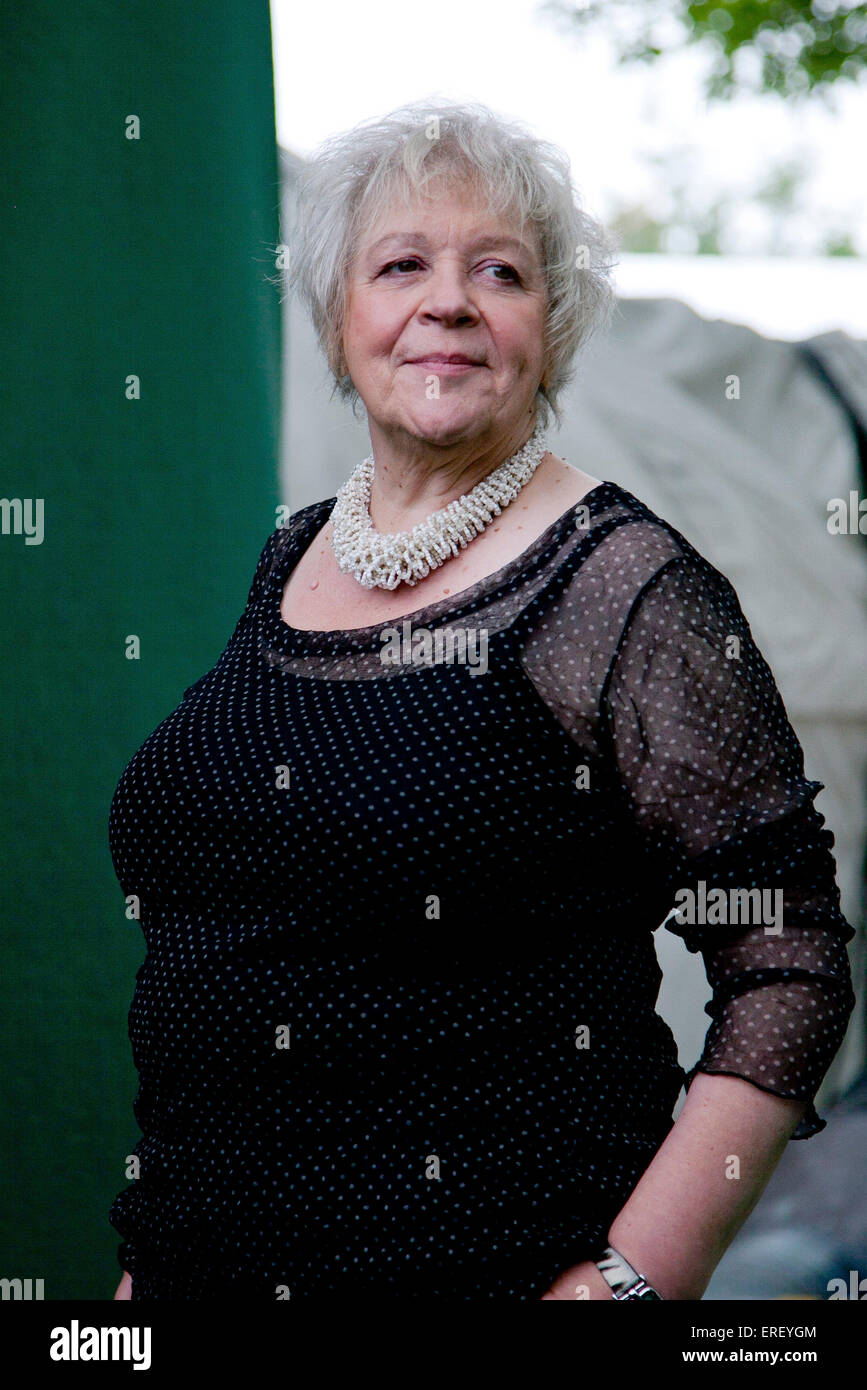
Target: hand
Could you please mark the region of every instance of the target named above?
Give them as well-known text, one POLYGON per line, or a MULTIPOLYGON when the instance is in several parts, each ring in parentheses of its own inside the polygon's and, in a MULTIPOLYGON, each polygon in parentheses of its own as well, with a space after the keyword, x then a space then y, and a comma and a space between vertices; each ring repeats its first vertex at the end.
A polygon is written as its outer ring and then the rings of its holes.
POLYGON ((124 1271, 112 1301, 123 1300, 131 1300, 131 1293, 132 1283, 130 1274, 124 1271))
POLYGON ((556 1279, 549 1290, 540 1301, 550 1300, 571 1301, 613 1299, 613 1295, 610 1287, 594 1262, 588 1260, 568 1269, 556 1279))

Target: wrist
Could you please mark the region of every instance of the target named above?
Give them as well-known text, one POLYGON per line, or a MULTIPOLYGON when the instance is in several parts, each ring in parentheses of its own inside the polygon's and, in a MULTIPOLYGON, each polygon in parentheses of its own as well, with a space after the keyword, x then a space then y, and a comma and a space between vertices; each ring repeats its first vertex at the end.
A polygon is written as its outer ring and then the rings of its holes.
POLYGON ((612 1289, 599 1268, 595 1260, 589 1260, 577 1268, 575 1283, 580 1290, 586 1288, 586 1292, 576 1293, 575 1297, 584 1297, 593 1300, 613 1299, 612 1289))
POLYGON ((595 1263, 611 1292, 611 1297, 617 1301, 661 1301, 664 1296, 644 1271, 636 1268, 621 1250, 609 1244, 595 1254, 595 1263))
MULTIPOLYGON (((696 1269, 694 1260, 684 1256, 683 1252, 667 1249, 665 1240, 658 1237, 651 1243, 640 1238, 628 1228, 622 1229, 615 1220, 604 1242, 630 1264, 665 1301, 700 1300, 710 1280, 712 1271, 705 1272, 696 1269)), ((601 1252, 594 1257, 601 1258, 601 1252)))

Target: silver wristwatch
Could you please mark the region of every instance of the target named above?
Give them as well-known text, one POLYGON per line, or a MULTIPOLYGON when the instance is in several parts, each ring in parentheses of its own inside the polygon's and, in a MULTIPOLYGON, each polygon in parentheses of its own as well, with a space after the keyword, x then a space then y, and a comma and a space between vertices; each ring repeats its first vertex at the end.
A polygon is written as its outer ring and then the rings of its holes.
POLYGON ((661 1295, 629 1263, 622 1255, 613 1248, 608 1245, 600 1258, 594 1261, 611 1288, 614 1299, 620 1301, 635 1299, 661 1300, 661 1295))

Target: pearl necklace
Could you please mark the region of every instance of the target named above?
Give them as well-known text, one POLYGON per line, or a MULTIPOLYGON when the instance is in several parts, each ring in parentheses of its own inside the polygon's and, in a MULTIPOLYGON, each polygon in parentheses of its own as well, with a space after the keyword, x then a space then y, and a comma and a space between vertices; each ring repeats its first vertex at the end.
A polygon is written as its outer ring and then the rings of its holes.
POLYGON ((533 475, 547 451, 543 427, 539 424, 519 451, 479 482, 471 491, 428 516, 410 531, 383 534, 374 529, 368 510, 374 473, 374 456, 364 458, 338 492, 331 518, 333 528, 332 545, 340 570, 352 574, 363 587, 392 590, 402 582, 412 586, 468 545, 517 495, 533 475))

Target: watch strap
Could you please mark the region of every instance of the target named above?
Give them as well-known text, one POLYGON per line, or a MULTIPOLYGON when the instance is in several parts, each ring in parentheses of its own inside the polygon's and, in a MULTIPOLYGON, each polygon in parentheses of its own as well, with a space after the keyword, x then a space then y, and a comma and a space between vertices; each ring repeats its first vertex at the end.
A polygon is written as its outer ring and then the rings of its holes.
POLYGON ((612 1290, 613 1299, 620 1301, 637 1299, 648 1300, 661 1300, 661 1295, 654 1289, 643 1275, 639 1274, 629 1262, 613 1247, 607 1246, 595 1263, 612 1290))

